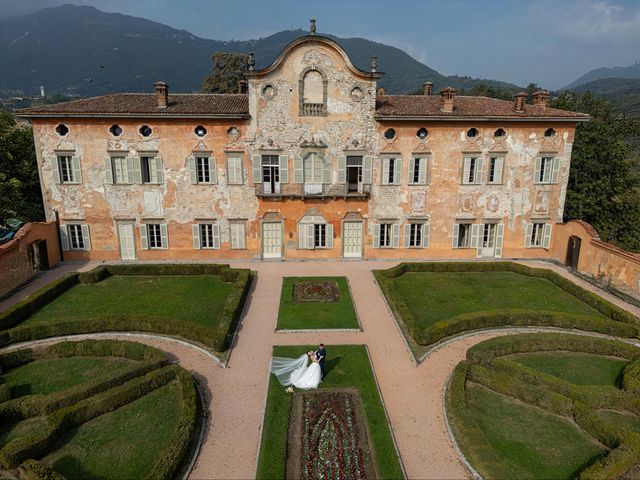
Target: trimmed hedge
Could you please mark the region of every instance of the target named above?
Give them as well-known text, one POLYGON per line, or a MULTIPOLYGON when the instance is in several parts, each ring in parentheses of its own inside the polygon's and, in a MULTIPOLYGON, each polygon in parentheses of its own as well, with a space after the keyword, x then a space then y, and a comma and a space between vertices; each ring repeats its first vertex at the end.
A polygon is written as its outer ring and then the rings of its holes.
POLYGON ((31 459, 22 463, 17 470, 18 480, 65 480, 65 477, 58 473, 50 466, 38 460, 31 459))
POLYGON ((631 394, 638 395, 640 394, 640 359, 634 361, 627 364, 622 373, 621 385, 623 389, 627 392, 631 394))
POLYGON ((640 319, 593 293, 586 290, 560 275, 550 270, 542 268, 534 268, 510 262, 436 262, 434 263, 403 263, 386 270, 378 270, 374 272, 380 286, 396 315, 401 318, 416 342, 424 346, 432 344, 446 337, 466 331, 492 327, 533 325, 538 326, 552 326, 592 331, 627 338, 637 338, 639 334, 640 319), (551 312, 536 312, 513 310, 492 311, 468 313, 443 321, 438 322, 426 329, 420 329, 408 308, 401 300, 391 295, 388 282, 408 272, 489 272, 492 271, 507 271, 528 276, 547 279, 558 287, 584 302, 610 319, 606 320, 595 317, 580 315, 551 312))
POLYGON ((609 454, 597 460, 591 465, 582 471, 578 478, 581 480, 608 480, 618 478, 625 474, 631 468, 636 465, 640 454, 640 450, 626 444, 622 444, 621 446, 609 452, 609 454))

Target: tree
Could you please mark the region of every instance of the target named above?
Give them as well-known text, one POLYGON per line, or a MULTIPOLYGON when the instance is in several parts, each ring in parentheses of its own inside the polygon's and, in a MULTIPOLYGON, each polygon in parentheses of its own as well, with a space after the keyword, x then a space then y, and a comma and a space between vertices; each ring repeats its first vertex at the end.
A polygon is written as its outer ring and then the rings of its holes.
POLYGON ((552 106, 564 109, 588 113, 591 117, 591 121, 577 125, 573 148, 572 161, 564 213, 565 220, 574 219, 583 219, 594 226, 603 240, 632 251, 640 251, 640 148, 640 123, 618 113, 610 102, 595 97, 589 93, 579 96, 572 92, 566 92, 554 100, 552 106))
POLYGON ((39 221, 44 219, 44 213, 32 131, 28 125, 18 124, 11 113, 0 110, 0 224, 4 223, 6 219, 15 217, 25 221, 39 221))
POLYGON ((203 82, 201 89, 202 93, 238 93, 238 84, 240 80, 244 79, 244 73, 247 68, 247 55, 232 53, 217 52, 212 55, 213 66, 212 70, 208 77, 203 82))

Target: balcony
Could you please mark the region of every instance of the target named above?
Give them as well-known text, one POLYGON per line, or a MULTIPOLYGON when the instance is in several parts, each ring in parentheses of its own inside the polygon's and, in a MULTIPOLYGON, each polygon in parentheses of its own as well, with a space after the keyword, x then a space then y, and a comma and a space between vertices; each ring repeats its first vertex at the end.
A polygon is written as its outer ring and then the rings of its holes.
POLYGON ((324 116, 325 112, 324 103, 302 103, 302 115, 307 116, 324 116))
POLYGON ((255 185, 256 196, 261 198, 278 199, 286 198, 293 199, 335 199, 339 198, 364 200, 370 197, 371 186, 360 184, 357 190, 353 189, 349 190, 347 184, 305 184, 289 183, 281 184, 272 193, 268 185, 262 184, 255 185))

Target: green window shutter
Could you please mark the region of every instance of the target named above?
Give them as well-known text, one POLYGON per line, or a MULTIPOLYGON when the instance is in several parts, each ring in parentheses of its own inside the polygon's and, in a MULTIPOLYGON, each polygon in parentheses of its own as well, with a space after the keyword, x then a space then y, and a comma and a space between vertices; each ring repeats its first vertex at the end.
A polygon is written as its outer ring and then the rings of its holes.
POLYGON ((402 158, 396 158, 395 161, 394 170, 395 168, 394 175, 394 181, 393 183, 397 185, 401 184, 402 162, 402 158))
POLYGON ((114 181, 112 167, 112 161, 111 157, 106 157, 105 162, 105 166, 106 182, 113 185, 114 181))
POLYGON ((527 248, 531 247, 531 239, 533 228, 533 224, 529 223, 526 224, 525 233, 525 241, 524 243, 527 248))
POLYGON ((333 247, 333 241, 334 229, 332 224, 327 224, 326 227, 326 244, 327 248, 332 249, 333 247))
POLYGON ((83 237, 84 250, 91 250, 91 244, 90 237, 89 226, 85 224, 82 224, 81 227, 82 239, 83 237))
POLYGON ((373 247, 376 248, 380 248, 380 224, 376 224, 375 226, 374 224, 374 242, 373 247))
POLYGON ((331 155, 328 155, 323 158, 322 163, 323 161, 322 182, 324 184, 332 184, 332 176, 333 164, 331 155))
MULTIPOLYGON (((128 157, 127 160, 128 166, 128 170, 131 176, 128 179, 128 183, 133 183, 138 184, 142 183, 141 168, 141 157, 128 157)), ((151 171, 152 165, 151 162, 151 158, 149 158, 150 162, 149 166, 151 171)), ((150 177, 151 173, 150 171, 150 177)))
POLYGON ((483 158, 479 157, 478 157, 476 161, 476 165, 474 183, 479 184, 481 184, 483 180, 483 158))
POLYGON ((66 225, 60 225, 59 229, 61 244, 63 251, 68 251, 69 249, 69 245, 68 230, 66 225))
POLYGON ((540 175, 541 171, 541 163, 542 159, 539 157, 535 159, 534 178, 534 183, 541 183, 540 175))
POLYGON ((558 181, 559 172, 560 164, 560 159, 556 157, 552 160, 553 168, 551 176, 551 183, 557 183, 558 181))
POLYGON ((201 249, 200 234, 200 229, 199 224, 193 224, 192 227, 193 249, 201 249))
POLYGON ((422 225, 422 248, 428 248, 429 246, 430 234, 430 223, 426 223, 422 225))
POLYGON ((279 155, 279 175, 280 183, 289 183, 289 159, 288 155, 279 155))
POLYGON ((420 159, 416 159, 419 163, 419 176, 418 183, 423 185, 427 183, 427 158, 418 158, 420 159))
POLYGON ((147 250, 145 249, 149 249, 148 243, 147 232, 147 226, 143 224, 139 226, 140 235, 141 239, 141 248, 147 250))
POLYGON ((294 155, 294 183, 303 183, 304 180, 303 175, 303 160, 302 156, 298 155, 294 155))
POLYGON ((462 184, 469 184, 469 178, 471 171, 471 158, 466 156, 463 160, 463 169, 462 184))
POLYGON ((220 225, 216 223, 212 225, 212 232, 213 248, 215 249, 219 249, 221 248, 221 244, 220 225))
POLYGON ((169 248, 168 237, 168 227, 166 223, 162 223, 160 225, 162 249, 167 249, 169 248))
POLYGON ((382 158, 382 168, 381 185, 388 185, 390 162, 390 158, 382 158))
POLYGON ((395 223, 393 224, 392 225, 392 247, 394 248, 398 248, 399 246, 399 235, 400 225, 396 223, 395 223))
POLYGON ((497 157, 495 163, 494 175, 494 179, 493 183, 498 184, 503 184, 502 179, 504 163, 504 158, 502 157, 497 157))
POLYGON ((53 180, 55 184, 61 184, 60 173, 59 160, 57 156, 51 158, 51 162, 52 170, 53 180))
POLYGON ((457 248, 458 246, 459 235, 460 225, 456 223, 454 225, 453 231, 452 248, 457 248))
POLYGON ((252 155, 252 168, 253 180, 254 184, 262 183, 262 164, 260 155, 252 155))
POLYGON ((154 183, 160 184, 164 184, 164 166, 163 159, 160 157, 156 156, 155 159, 155 168, 153 171, 155 175, 155 179, 154 177, 155 182, 154 183))
POLYGON ((414 172, 415 170, 416 158, 411 157, 409 164, 408 177, 408 182, 407 182, 409 185, 414 184, 414 172))
POLYGON ((196 165, 196 160, 195 156, 189 154, 187 164, 188 162, 188 166, 190 177, 190 183, 193 184, 197 184, 198 182, 197 172, 196 165))
POLYGON ((208 183, 214 184, 218 183, 217 182, 217 169, 216 158, 214 157, 209 157, 208 162, 210 178, 210 182, 208 183))
POLYGON ((504 231, 504 225, 499 223, 496 227, 495 253, 494 254, 496 258, 502 258, 503 245, 504 231))
POLYGON ((73 181, 73 183, 78 183, 76 184, 82 183, 82 172, 80 162, 80 158, 77 156, 72 156, 73 181))
POLYGON ((410 246, 410 237, 411 225, 412 224, 408 223, 404 225, 404 248, 409 248, 410 246))
POLYGON ((362 184, 371 184, 372 182, 373 166, 373 162, 374 156, 363 156, 363 163, 362 184))
POLYGON ((340 183, 346 183, 346 156, 338 156, 338 169, 337 182, 340 183))
POLYGON ((543 241, 543 245, 542 243, 543 248, 547 249, 547 251, 550 247, 551 238, 552 226, 551 224, 545 224, 544 226, 543 241))

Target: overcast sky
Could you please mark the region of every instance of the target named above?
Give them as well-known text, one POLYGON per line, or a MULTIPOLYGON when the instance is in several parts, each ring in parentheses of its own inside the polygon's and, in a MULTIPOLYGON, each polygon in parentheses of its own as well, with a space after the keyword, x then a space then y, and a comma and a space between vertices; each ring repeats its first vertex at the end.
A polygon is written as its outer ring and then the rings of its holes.
POLYGON ((444 74, 455 74, 504 80, 524 86, 531 82, 553 89, 563 87, 591 69, 605 66, 630 65, 640 58, 640 0, 398 0, 392 1, 364 0, 62 0, 0 0, 0 15, 16 15, 66 3, 91 5, 108 12, 118 12, 146 18, 189 31, 201 37, 222 40, 240 40, 263 37, 285 29, 308 28, 308 18, 316 17, 319 32, 345 36, 357 36, 393 45, 402 49, 420 61, 444 74))

